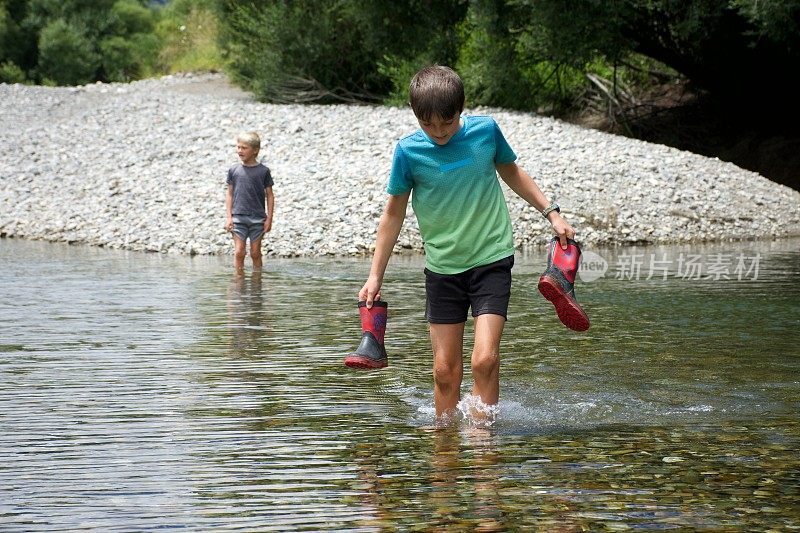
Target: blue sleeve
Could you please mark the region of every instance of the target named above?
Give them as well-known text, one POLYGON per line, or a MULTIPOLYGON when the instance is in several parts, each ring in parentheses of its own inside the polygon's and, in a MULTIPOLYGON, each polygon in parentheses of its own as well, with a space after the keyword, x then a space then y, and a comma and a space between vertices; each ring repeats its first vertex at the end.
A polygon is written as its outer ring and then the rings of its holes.
POLYGON ((508 143, 499 127, 495 121, 493 121, 494 128, 495 144, 496 149, 495 156, 495 164, 504 164, 514 162, 517 158, 515 153, 508 143))
POLYGON ((413 181, 406 157, 399 143, 395 149, 389 181, 386 190, 389 195, 398 195, 408 193, 413 187, 413 181))
POLYGON ((233 170, 234 167, 232 167, 228 170, 226 182, 228 185, 232 185, 234 181, 233 170))
POLYGON ((273 180, 270 169, 267 167, 265 167, 264 186, 264 188, 272 187, 273 185, 273 180))

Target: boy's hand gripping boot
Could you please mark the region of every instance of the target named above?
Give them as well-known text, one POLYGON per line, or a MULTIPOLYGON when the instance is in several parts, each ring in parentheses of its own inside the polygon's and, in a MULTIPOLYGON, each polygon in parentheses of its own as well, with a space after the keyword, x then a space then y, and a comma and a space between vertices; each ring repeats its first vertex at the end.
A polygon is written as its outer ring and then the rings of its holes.
POLYGON ((387 317, 388 303, 380 300, 375 300, 371 308, 367 308, 365 301, 359 301, 358 304, 363 333, 360 344, 354 352, 347 355, 344 361, 345 365, 352 368, 374 369, 386 367, 388 363, 388 359, 384 344, 384 339, 387 317))
POLYGON ((561 247, 558 237, 554 237, 548 246, 547 268, 540 278, 538 284, 538 289, 544 297, 554 305, 559 319, 567 327, 576 331, 586 331, 590 325, 588 317, 576 300, 574 289, 574 283, 579 263, 581 252, 577 243, 571 239, 567 240, 568 245, 566 250, 561 247))

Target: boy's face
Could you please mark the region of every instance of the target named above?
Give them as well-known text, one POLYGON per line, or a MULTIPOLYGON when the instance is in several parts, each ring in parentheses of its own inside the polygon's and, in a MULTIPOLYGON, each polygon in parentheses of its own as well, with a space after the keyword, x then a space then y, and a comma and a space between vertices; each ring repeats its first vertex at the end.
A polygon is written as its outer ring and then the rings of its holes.
POLYGON ((242 163, 247 164, 255 163, 255 159, 259 151, 248 144, 247 144, 238 140, 237 145, 237 153, 242 163))
POLYGON ((458 115, 448 118, 443 118, 433 114, 428 120, 417 119, 423 131, 437 144, 441 146, 446 145, 449 141, 460 129, 460 116, 458 115))

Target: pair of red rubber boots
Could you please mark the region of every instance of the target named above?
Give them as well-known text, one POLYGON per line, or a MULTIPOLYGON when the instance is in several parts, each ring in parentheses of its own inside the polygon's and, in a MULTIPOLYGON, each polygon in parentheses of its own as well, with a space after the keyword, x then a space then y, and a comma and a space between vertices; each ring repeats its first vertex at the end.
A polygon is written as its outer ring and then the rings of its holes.
MULTIPOLYGON (((578 269, 581 252, 577 242, 568 238, 566 249, 562 248, 558 238, 554 237, 548 246, 547 267, 538 282, 538 289, 545 298, 552 303, 561 322, 570 329, 577 331, 586 331, 590 325, 589 318, 575 299, 574 284, 578 269)), ((352 368, 375 369, 388 367, 388 358, 384 344, 388 312, 388 302, 377 300, 368 308, 366 302, 360 301, 358 305, 362 328, 362 337, 359 346, 345 358, 345 365, 352 368)))

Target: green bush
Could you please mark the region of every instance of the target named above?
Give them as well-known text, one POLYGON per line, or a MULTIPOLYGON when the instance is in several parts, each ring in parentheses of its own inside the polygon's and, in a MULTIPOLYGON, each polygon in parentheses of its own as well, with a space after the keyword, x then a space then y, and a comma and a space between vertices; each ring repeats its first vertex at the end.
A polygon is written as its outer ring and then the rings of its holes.
POLYGON ((113 4, 109 17, 109 22, 108 27, 105 33, 117 36, 125 36, 142 33, 152 33, 154 29, 155 23, 154 11, 147 7, 137 0, 118 0, 113 4))
POLYGON ((117 36, 113 36, 105 39, 100 42, 100 48, 102 59, 102 65, 106 78, 110 81, 127 81, 131 79, 136 69, 136 61, 133 49, 133 45, 131 41, 125 38, 117 36))
POLYGON ((159 49, 159 42, 155 35, 143 33, 136 33, 127 38, 116 36, 107 38, 100 42, 101 60, 104 73, 107 81, 125 82, 144 77, 153 73, 155 64, 159 49))
POLYGON ((98 80, 107 81, 125 81, 153 74, 160 45, 154 27, 160 13, 145 0, 0 0, 0 63, 12 62, 36 81, 52 84, 74 84, 98 80))
POLYGON ((459 28, 462 39, 456 67, 464 81, 468 105, 492 105, 506 107, 526 108, 535 105, 532 89, 522 74, 516 61, 514 43, 508 27, 509 10, 502 1, 490 0, 478 0, 470 2, 468 13, 459 28))
POLYGON ((13 62, 9 61, 0 64, 0 83, 26 83, 27 78, 23 70, 13 62))
POLYGON ((429 55, 425 54, 420 56, 408 59, 395 56, 385 56, 377 65, 377 70, 379 74, 387 79, 391 87, 383 100, 383 104, 400 107, 409 104, 409 92, 410 80, 420 68, 420 66, 435 63, 435 61, 430 59, 429 55))
POLYGON ((236 76, 264 100, 276 102, 313 102, 352 99, 375 100, 378 95, 388 90, 388 82, 375 69, 374 53, 362 15, 352 2, 282 2, 263 2, 259 7, 250 3, 229 6, 227 17, 229 24, 226 33, 230 64, 236 76))
POLYGON ((157 13, 137 0, 117 0, 111 8, 108 19, 108 25, 103 35, 98 38, 97 47, 101 57, 102 70, 101 76, 105 81, 118 82, 125 82, 151 75, 156 69, 158 54, 161 44, 155 33, 157 13))
POLYGON ((29 36, 20 26, 19 18, 23 15, 20 12, 22 5, 19 0, 14 1, 8 0, 0 0, 0 63, 10 62, 16 65, 24 71, 27 66, 26 61, 34 44, 33 40, 29 36))
POLYGON ((61 19, 57 19, 50 22, 44 27, 39 36, 39 57, 38 72, 41 78, 58 85, 78 85, 94 81, 101 59, 95 51, 92 43, 87 37, 85 31, 72 25, 61 19))
POLYGON ((158 61, 162 43, 156 34, 152 33, 138 33, 132 35, 130 39, 135 57, 138 59, 135 74, 135 78, 142 78, 152 76, 158 74, 158 61))
POLYGON ((416 61, 449 63, 454 60, 457 47, 455 25, 463 14, 463 2, 456 0, 423 3, 416 1, 373 2, 366 0, 340 0, 329 2, 313 0, 251 2, 230 0, 223 10, 223 36, 232 72, 236 79, 264 100, 278 102, 380 101, 387 97, 400 102, 409 80, 405 75, 419 67, 416 61))

